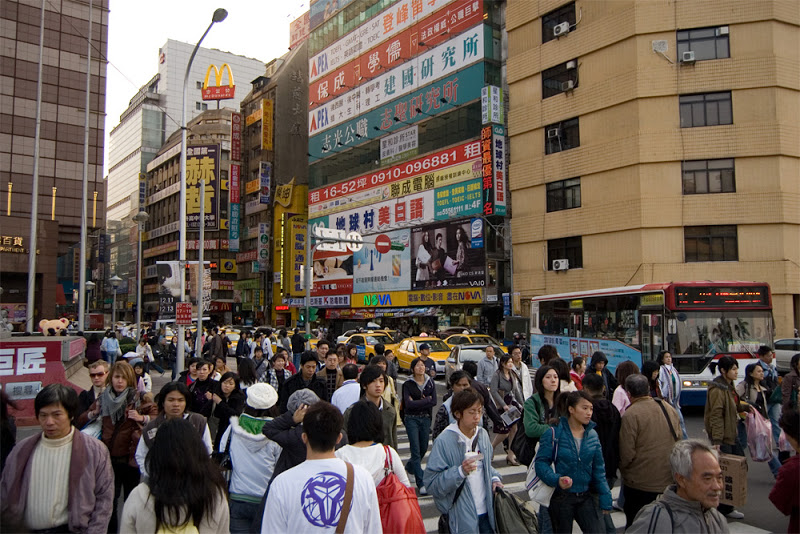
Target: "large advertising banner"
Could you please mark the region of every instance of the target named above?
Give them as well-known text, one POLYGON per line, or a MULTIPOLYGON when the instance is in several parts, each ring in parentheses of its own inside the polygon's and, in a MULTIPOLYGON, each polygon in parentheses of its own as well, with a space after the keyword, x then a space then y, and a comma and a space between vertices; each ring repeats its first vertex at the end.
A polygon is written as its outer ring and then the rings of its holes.
POLYGON ((310 3, 310 11, 305 14, 306 21, 305 23, 307 27, 306 32, 310 29, 312 30, 326 21, 340 10, 350 4, 354 0, 312 0, 310 3))
POLYGON ((348 251, 344 252, 322 251, 315 250, 313 254, 313 276, 311 296, 340 295, 350 295, 353 291, 353 259, 352 252, 348 251))
POLYGON ((415 226, 434 221, 434 190, 422 191, 424 192, 410 194, 360 208, 356 208, 312 220, 312 227, 321 225, 327 228, 334 228, 338 230, 354 231, 366 235, 398 228, 415 226))
MULTIPOLYGON (((481 87, 484 83, 484 62, 478 62, 454 74, 419 89, 403 97, 387 102, 368 112, 358 110, 359 115, 309 139, 309 162, 313 163, 333 153, 339 152, 349 146, 355 146, 382 136, 386 133, 402 129, 415 122, 453 110, 457 107, 480 98, 481 87)), ((327 120, 324 114, 322 120, 327 120)))
MULTIPOLYGON (((484 26, 481 24, 417 56, 386 72, 380 69, 364 84, 316 108, 309 111, 309 135, 315 135, 381 106, 387 101, 412 93, 420 87, 452 74, 465 67, 484 59, 484 26)), ((310 94, 312 100, 320 95, 310 94)), ((395 114, 401 122, 406 120, 395 114)))
POLYGON ((483 246, 483 225, 481 219, 467 219, 415 228, 412 233, 412 289, 425 289, 441 287, 483 287, 485 283, 485 252, 483 246))
POLYGON ((218 178, 220 156, 219 151, 219 145, 203 145, 187 147, 186 170, 186 200, 187 230, 199 230, 200 212, 200 181, 205 179, 205 195, 204 202, 205 230, 217 230, 219 226, 218 212, 219 206, 219 192, 220 186, 218 178))
MULTIPOLYGON (((290 42, 289 49, 292 49, 307 39, 309 34, 310 20, 310 15, 308 11, 290 23, 290 42)), ((317 2, 320 4, 325 2, 317 2)))
POLYGON ((453 4, 437 12, 405 30, 388 40, 385 45, 378 45, 339 68, 332 68, 323 76, 309 83, 309 109, 312 109, 367 82, 387 69, 407 61, 421 52, 429 51, 435 46, 483 22, 482 0, 458 0, 453 4))
POLYGON ((472 215, 479 215, 482 210, 482 182, 480 178, 467 182, 441 188, 435 189, 435 220, 447 220, 472 215))
POLYGON ((284 241, 283 253, 284 257, 287 261, 281 274, 282 278, 281 285, 283 294, 298 297, 305 295, 301 278, 301 267, 305 265, 306 253, 306 228, 307 226, 306 217, 301 215, 295 215, 288 218, 288 222, 285 229, 288 230, 288 243, 284 241))
POLYGON ((358 251, 353 253, 353 292, 358 293, 368 293, 390 291, 401 291, 410 289, 411 257, 411 229, 405 229, 377 235, 374 240, 365 240, 364 246, 358 251))
POLYGON ((265 150, 273 150, 273 111, 274 105, 272 100, 268 99, 262 99, 262 139, 261 148, 265 150))
POLYGON ((309 212, 313 218, 358 206, 452 184, 481 176, 481 145, 479 141, 473 141, 425 155, 417 159, 321 188, 309 192, 309 212))

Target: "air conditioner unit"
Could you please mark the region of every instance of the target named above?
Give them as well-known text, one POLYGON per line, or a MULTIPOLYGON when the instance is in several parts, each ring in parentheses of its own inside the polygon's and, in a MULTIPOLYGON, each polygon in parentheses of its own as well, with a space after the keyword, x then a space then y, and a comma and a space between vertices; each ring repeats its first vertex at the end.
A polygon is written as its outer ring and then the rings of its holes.
POLYGON ((567 34, 570 30, 570 25, 568 22, 564 22, 557 25, 553 28, 553 33, 556 38, 564 34, 567 34))
POLYGON ((569 270, 569 263, 568 259, 557 259, 552 261, 552 270, 556 271, 569 270))
POLYGON ((560 135, 560 128, 551 128, 547 130, 547 138, 550 139, 558 138, 560 135))
POLYGON ((566 63, 566 68, 567 70, 571 70, 577 68, 577 60, 571 60, 566 63))
POLYGON ((717 36, 728 35, 729 33, 729 27, 727 26, 721 26, 723 27, 716 28, 715 31, 715 35, 717 36))
POLYGON ((684 51, 681 55, 680 62, 683 63, 691 64, 695 63, 696 59, 695 58, 695 52, 693 51, 684 51))
POLYGON ((567 80, 569 81, 562 82, 561 85, 561 91, 564 92, 568 91, 573 90, 575 86, 575 82, 572 80, 567 80))

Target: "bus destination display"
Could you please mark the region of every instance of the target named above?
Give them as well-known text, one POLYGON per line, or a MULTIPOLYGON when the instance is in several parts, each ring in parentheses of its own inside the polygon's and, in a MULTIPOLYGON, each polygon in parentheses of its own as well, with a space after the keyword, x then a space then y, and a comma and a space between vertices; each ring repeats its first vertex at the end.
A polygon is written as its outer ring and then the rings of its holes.
POLYGON ((718 288, 700 287, 676 287, 675 291, 676 303, 676 308, 702 308, 735 307, 769 306, 769 292, 767 286, 742 286, 740 287, 722 287, 718 288))

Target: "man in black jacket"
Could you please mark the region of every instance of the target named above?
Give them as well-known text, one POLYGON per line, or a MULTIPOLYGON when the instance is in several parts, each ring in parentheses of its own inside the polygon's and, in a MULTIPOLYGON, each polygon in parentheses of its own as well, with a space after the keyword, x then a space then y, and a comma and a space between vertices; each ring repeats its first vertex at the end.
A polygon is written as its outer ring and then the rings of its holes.
POLYGON ((76 417, 86 412, 100 394, 104 391, 109 370, 109 363, 103 360, 99 360, 90 364, 88 368, 90 378, 92 382, 92 387, 87 390, 81 392, 78 397, 79 401, 76 417))
POLYGON ((472 361, 465 361, 462 366, 463 370, 470 376, 470 386, 478 392, 483 399, 484 405, 484 411, 489 420, 492 422, 495 428, 500 428, 505 426, 494 402, 489 392, 488 388, 474 379, 477 373, 477 364, 472 361))
POLYGON ((315 393, 319 399, 327 400, 327 392, 326 383, 317 376, 317 357, 316 352, 308 351, 302 354, 300 361, 300 367, 297 373, 286 381, 280 395, 279 405, 281 413, 286 412, 289 397, 295 392, 304 389, 309 389, 315 393))
POLYGON ((300 370, 299 369, 301 362, 300 363, 302 353, 305 351, 305 339, 303 335, 301 335, 298 328, 295 328, 294 333, 290 339, 293 356, 293 363, 296 369, 300 370))
MULTIPOLYGON (((619 464, 619 437, 621 425, 621 417, 618 410, 605 396, 605 387, 603 379, 600 375, 587 373, 582 380, 583 389, 592 397, 593 411, 592 420, 596 425, 595 429, 600 440, 605 466, 606 478, 610 489, 614 486, 617 479, 616 475, 619 464)), ((610 514, 603 514, 607 527, 615 529, 610 514)))

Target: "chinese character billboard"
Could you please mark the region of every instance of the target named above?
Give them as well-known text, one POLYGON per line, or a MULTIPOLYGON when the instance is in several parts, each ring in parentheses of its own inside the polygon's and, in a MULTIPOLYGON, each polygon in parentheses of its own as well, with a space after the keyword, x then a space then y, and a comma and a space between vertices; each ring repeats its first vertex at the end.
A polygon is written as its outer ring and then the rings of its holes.
POLYGON ((481 219, 467 219, 424 226, 413 230, 411 242, 412 262, 412 285, 414 289, 425 289, 441 287, 483 287, 485 283, 485 255, 483 245, 483 225, 481 219))
POLYGON ((217 230, 219 226, 218 212, 219 208, 219 145, 187 146, 186 177, 186 201, 187 229, 192 230, 199 230, 199 225, 201 208, 200 203, 200 181, 205 179, 205 196, 203 209, 204 213, 206 230, 217 230))

